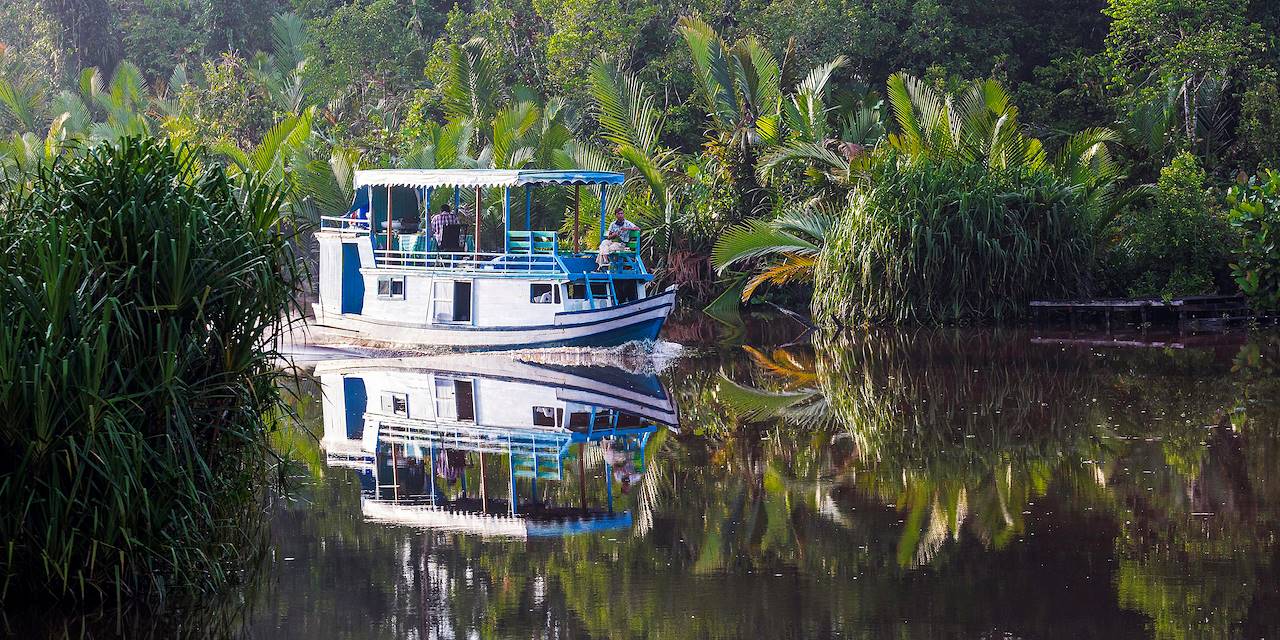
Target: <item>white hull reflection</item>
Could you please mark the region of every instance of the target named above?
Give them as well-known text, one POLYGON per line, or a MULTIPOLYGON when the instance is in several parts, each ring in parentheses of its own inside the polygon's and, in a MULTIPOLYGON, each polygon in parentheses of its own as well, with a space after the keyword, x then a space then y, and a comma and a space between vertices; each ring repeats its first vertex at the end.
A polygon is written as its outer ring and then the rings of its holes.
POLYGON ((320 364, 315 371, 324 388, 324 443, 329 465, 356 468, 361 475, 363 515, 369 521, 478 535, 516 538, 559 536, 631 527, 633 514, 625 507, 646 468, 647 448, 667 429, 675 429, 678 415, 658 378, 613 368, 533 363, 491 353, 404 359, 334 361, 320 364))

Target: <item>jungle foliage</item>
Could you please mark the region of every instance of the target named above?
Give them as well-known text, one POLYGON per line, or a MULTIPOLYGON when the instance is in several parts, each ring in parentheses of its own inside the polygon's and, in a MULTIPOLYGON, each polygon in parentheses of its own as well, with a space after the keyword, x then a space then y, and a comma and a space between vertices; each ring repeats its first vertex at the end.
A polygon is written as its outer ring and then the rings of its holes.
MULTIPOLYGON (((1088 277, 1057 283, 1055 290, 1081 295, 1169 295, 1235 288, 1227 264, 1235 258, 1220 250, 1226 188, 1280 163, 1279 5, 1261 0, 1073 0, 1064 3, 962 0, 719 2, 523 0, 454 4, 431 0, 205 0, 96 0, 78 3, 17 0, 0 9, 0 126, 6 134, 3 162, 31 166, 84 144, 141 132, 208 144, 238 169, 267 167, 289 187, 290 210, 311 217, 343 208, 350 171, 358 167, 579 167, 623 170, 629 178, 622 201, 647 230, 644 249, 658 276, 705 300, 730 287, 726 301, 743 293, 793 303, 805 298, 826 233, 816 226, 849 215, 850 193, 863 188, 894 141, 912 138, 887 79, 900 72, 944 101, 978 84, 1010 114, 996 137, 1035 140, 1057 177, 1085 194, 1080 241, 1089 245, 1088 277), (1153 216, 1199 223, 1212 238, 1205 250, 1140 249, 1153 216), (1198 195, 1157 189, 1163 175, 1185 173, 1188 153, 1203 174, 1198 195)), ((573 232, 565 197, 536 202, 539 226, 573 232)), ((485 238, 496 237, 498 208, 482 210, 485 238)), ((996 320, 986 312, 959 314, 975 320, 996 320)), ((942 101, 917 113, 928 120, 942 101)))

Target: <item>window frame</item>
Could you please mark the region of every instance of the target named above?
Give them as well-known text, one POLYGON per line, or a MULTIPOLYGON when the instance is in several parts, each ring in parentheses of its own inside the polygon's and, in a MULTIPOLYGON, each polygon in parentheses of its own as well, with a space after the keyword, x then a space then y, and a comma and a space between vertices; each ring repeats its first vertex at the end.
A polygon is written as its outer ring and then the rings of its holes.
POLYGON ((392 275, 379 275, 377 282, 377 298, 381 300, 406 300, 406 294, 407 278, 403 275, 396 276, 392 275), (396 292, 396 285, 399 284, 399 293, 396 292), (386 285, 386 291, 384 292, 383 288, 384 282, 386 285))
POLYGON ((557 305, 562 304, 562 295, 558 283, 536 283, 530 283, 529 303, 534 304, 548 304, 557 305), (547 292, 539 293, 535 293, 535 288, 539 287, 547 287, 552 294, 552 300, 543 302, 536 299, 541 295, 543 295, 547 292))

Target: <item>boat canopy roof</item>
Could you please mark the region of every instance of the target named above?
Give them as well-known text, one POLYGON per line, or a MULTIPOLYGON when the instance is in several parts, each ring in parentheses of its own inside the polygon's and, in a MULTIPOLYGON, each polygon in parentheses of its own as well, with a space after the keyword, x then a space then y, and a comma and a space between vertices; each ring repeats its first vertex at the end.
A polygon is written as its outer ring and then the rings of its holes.
POLYGON ((358 189, 368 186, 394 186, 424 188, 449 187, 485 188, 500 187, 513 187, 542 184, 573 185, 606 185, 621 184, 626 180, 623 174, 614 172, 575 170, 512 170, 490 169, 378 169, 355 171, 354 187, 358 189))

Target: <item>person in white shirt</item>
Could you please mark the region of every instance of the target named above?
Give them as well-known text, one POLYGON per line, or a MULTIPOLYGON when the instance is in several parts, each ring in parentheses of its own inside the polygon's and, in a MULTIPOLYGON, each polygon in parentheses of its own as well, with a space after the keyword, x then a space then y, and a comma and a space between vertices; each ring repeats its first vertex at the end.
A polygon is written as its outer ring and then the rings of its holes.
POLYGON ((605 236, 600 245, 597 260, 598 270, 606 270, 610 264, 610 254, 630 249, 626 243, 630 238, 630 234, 640 231, 638 226, 625 218, 623 209, 619 206, 614 213, 614 221, 609 225, 605 236))

